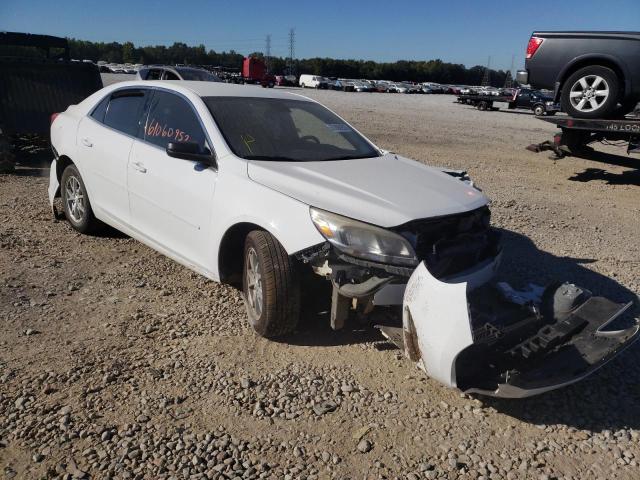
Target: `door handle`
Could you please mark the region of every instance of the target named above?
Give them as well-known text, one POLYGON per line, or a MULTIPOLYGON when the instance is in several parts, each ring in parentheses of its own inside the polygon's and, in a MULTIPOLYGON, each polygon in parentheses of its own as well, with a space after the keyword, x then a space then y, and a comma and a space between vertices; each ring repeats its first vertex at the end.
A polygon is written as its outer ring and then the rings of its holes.
POLYGON ((92 143, 87 137, 83 137, 82 139, 81 137, 81 143, 87 147, 92 147, 92 143))
POLYGON ((138 171, 142 173, 146 173, 147 171, 147 170, 142 162, 132 162, 133 168, 138 171))

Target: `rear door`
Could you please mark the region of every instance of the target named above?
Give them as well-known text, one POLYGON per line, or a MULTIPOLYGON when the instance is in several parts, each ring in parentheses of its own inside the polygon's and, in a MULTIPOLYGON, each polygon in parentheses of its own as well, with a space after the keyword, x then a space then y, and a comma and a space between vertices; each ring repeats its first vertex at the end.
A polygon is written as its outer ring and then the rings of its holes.
POLYGON ((527 90, 523 90, 518 96, 516 102, 517 106, 521 108, 530 108, 531 104, 531 91, 527 90))
POLYGON ((209 252, 206 242, 209 230, 217 171, 198 162, 170 157, 165 153, 168 142, 196 142, 203 151, 210 148, 204 129, 190 101, 178 94, 167 90, 157 89, 151 101, 142 138, 134 142, 128 169, 128 184, 132 226, 150 240, 192 264, 202 265, 209 252))
POLYGON ((77 140, 81 158, 82 173, 91 199, 92 206, 99 218, 103 216, 127 224, 130 218, 127 185, 127 164, 134 139, 141 128, 142 115, 149 95, 149 90, 137 88, 117 90, 103 99, 89 116, 82 119, 78 129, 77 140))

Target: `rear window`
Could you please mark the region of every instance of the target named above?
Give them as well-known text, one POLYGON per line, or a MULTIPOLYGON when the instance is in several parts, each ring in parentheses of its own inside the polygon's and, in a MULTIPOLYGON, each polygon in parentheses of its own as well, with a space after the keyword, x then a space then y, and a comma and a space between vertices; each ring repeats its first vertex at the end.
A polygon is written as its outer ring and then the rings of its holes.
POLYGON ((105 114, 103 123, 111 128, 132 136, 137 136, 144 107, 146 95, 144 90, 131 90, 129 91, 120 91, 112 94, 105 114))
POLYGON ((107 96, 95 107, 91 115, 94 119, 101 123, 104 123, 105 112, 106 113, 110 98, 110 96, 107 96))
POLYGON ((178 71, 184 80, 193 81, 205 81, 218 82, 222 81, 216 76, 204 70, 192 69, 177 68, 176 70, 178 71))

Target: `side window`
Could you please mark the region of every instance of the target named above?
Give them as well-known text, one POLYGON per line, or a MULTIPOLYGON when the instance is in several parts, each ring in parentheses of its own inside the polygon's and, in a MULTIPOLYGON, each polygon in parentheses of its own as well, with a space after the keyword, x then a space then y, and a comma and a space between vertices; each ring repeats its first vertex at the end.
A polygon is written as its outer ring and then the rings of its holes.
POLYGON ((91 114, 92 119, 93 118, 100 123, 104 123, 105 112, 106 113, 110 98, 110 96, 107 96, 96 106, 91 114))
POLYGON ((104 124, 117 130, 132 136, 137 136, 139 130, 140 122, 144 109, 145 102, 148 92, 144 90, 124 90, 112 93, 104 118, 104 124))
POLYGON ((162 70, 158 69, 150 69, 147 74, 146 80, 160 80, 161 78, 162 70))
POLYGON ((166 70, 163 75, 163 80, 180 80, 180 79, 177 75, 170 71, 166 70))
POLYGON ((151 103, 145 127, 145 140, 164 149, 171 142, 194 142, 198 144, 203 152, 206 146, 206 137, 196 113, 186 100, 175 94, 164 91, 156 91, 151 103))

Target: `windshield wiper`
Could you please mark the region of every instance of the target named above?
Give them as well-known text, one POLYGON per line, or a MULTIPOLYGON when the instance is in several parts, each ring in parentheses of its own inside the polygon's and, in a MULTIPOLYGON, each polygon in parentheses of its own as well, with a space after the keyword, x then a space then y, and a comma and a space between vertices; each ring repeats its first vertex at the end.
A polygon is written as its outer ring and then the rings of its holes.
POLYGON ((327 161, 331 161, 344 160, 357 159, 372 158, 372 156, 354 155, 347 155, 342 157, 328 158, 324 160, 327 161))
POLYGON ((255 160, 278 161, 284 161, 295 162, 304 161, 302 160, 289 157, 278 157, 263 155, 251 155, 243 157, 248 160, 255 160))

